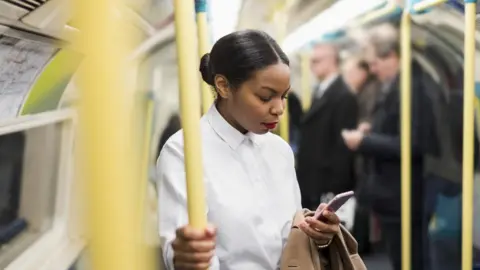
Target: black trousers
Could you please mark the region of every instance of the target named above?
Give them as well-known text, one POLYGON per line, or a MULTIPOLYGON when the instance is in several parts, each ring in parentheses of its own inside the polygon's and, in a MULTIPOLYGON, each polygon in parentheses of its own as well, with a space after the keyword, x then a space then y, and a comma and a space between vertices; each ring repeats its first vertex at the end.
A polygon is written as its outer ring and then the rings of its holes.
MULTIPOLYGON (((412 215, 412 219, 411 234, 412 238, 411 243, 411 270, 430 270, 430 253, 428 233, 428 223, 427 218, 419 218, 415 219, 412 215), (425 221, 418 221, 423 220, 425 221)), ((388 254, 394 270, 402 270, 402 258, 401 260, 402 248, 401 222, 400 218, 378 215, 381 225, 382 235, 385 241, 388 254)))

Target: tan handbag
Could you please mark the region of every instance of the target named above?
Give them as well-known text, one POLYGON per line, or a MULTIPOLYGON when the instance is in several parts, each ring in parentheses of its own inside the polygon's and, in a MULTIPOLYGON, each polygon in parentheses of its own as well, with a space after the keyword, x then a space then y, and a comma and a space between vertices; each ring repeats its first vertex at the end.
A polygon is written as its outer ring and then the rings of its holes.
POLYGON ((280 270, 367 270, 366 266, 358 254, 357 243, 351 234, 342 225, 340 232, 334 238, 328 248, 319 250, 314 242, 299 228, 299 224, 301 224, 307 216, 313 216, 314 212, 307 210, 301 210, 296 213, 293 220, 291 230, 282 254, 280 265, 280 270))

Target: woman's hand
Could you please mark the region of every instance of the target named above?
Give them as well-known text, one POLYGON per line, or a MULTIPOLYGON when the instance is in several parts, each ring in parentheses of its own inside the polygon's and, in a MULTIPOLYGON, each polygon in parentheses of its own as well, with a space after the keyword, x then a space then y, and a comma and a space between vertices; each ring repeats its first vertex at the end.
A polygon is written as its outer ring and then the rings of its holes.
MULTIPOLYGON (((333 212, 325 210, 322 215, 324 218, 325 222, 315 219, 312 217, 308 217, 305 219, 305 223, 300 224, 300 229, 313 239, 317 245, 325 245, 329 243, 333 238, 340 230, 339 223, 340 225, 340 221, 337 215, 333 212)), ((324 208, 327 204, 322 204, 319 208, 320 210, 324 208)))
POLYGON ((173 261, 175 269, 186 270, 194 269, 203 270, 208 268, 214 255, 216 236, 216 230, 210 226, 203 230, 198 230, 188 225, 176 230, 176 239, 173 241, 172 246, 174 253, 173 261))

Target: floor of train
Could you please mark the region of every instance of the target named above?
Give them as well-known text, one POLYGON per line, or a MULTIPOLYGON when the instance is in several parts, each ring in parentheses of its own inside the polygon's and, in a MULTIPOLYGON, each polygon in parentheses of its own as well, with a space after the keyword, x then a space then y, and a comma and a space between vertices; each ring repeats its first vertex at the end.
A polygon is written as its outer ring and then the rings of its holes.
MULTIPOLYGON (((382 251, 383 252, 378 252, 367 255, 362 258, 364 261, 367 268, 367 269, 372 270, 392 270, 392 268, 388 260, 388 258, 386 254, 382 251)), ((85 270, 92 269, 87 266, 86 267, 85 262, 81 263, 77 262, 75 266, 73 266, 68 270, 85 270)), ((160 270, 164 270, 161 267, 160 270)))
POLYGON ((368 270, 392 270, 392 268, 390 264, 387 256, 385 253, 381 252, 382 253, 376 253, 366 256, 363 257, 364 262, 368 270))

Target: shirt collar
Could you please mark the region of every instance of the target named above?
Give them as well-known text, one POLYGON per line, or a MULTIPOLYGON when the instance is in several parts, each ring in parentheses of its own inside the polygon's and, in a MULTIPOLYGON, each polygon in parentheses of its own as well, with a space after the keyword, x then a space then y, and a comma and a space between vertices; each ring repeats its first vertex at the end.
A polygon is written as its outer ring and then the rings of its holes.
POLYGON ((382 83, 382 88, 381 88, 383 93, 387 93, 390 92, 391 89, 393 84, 398 80, 398 73, 396 76, 391 79, 388 80, 382 83))
POLYGON ((254 144, 258 145, 260 140, 260 135, 249 132, 247 134, 243 134, 227 122, 224 118, 218 111, 214 103, 207 113, 206 117, 210 125, 217 135, 224 141, 234 150, 235 150, 247 139, 251 140, 254 144))
POLYGON ((331 85, 338 77, 340 75, 337 73, 335 73, 330 75, 326 78, 320 83, 320 87, 321 91, 326 91, 331 85))

